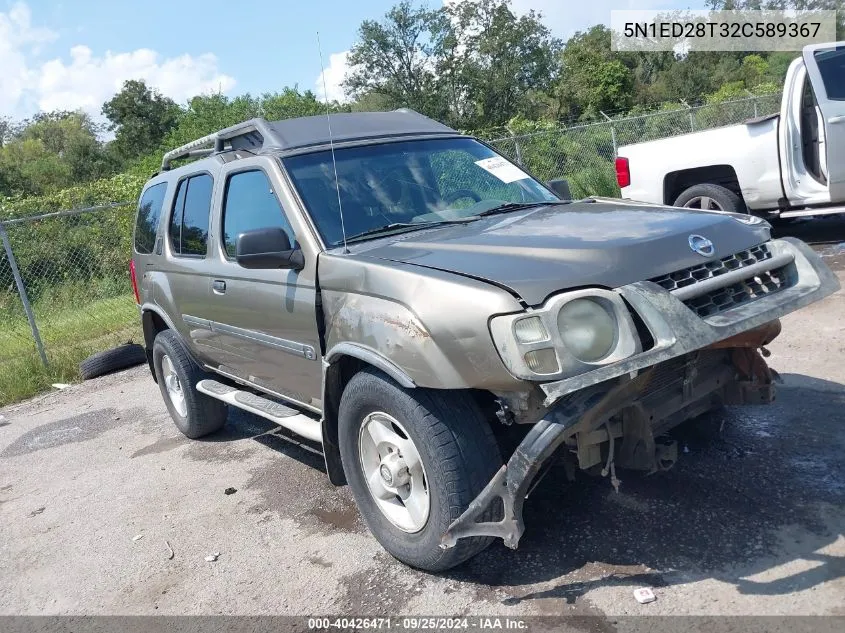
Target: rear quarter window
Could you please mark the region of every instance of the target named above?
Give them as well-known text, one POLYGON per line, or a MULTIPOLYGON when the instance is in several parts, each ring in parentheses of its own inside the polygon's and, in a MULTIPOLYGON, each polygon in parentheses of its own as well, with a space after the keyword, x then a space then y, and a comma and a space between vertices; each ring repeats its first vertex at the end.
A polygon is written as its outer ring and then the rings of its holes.
POLYGON ((154 249, 159 221, 161 216, 164 198, 166 191, 167 183, 159 183, 146 189, 141 198, 136 219, 136 224, 134 238, 134 246, 137 253, 144 254, 151 254, 154 249))

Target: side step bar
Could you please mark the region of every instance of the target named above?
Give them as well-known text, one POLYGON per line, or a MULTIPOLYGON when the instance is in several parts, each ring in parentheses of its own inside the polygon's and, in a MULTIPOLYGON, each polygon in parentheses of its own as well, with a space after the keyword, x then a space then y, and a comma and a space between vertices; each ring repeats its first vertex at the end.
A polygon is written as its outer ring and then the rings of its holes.
POLYGON ((210 379, 205 379, 196 384, 197 390, 211 397, 267 419, 307 439, 317 442, 322 443, 322 433, 320 421, 282 404, 246 391, 241 390, 210 379))
POLYGON ((816 216, 845 213, 845 207, 840 206, 836 207, 815 207, 785 211, 780 213, 777 217, 785 219, 791 218, 816 216))

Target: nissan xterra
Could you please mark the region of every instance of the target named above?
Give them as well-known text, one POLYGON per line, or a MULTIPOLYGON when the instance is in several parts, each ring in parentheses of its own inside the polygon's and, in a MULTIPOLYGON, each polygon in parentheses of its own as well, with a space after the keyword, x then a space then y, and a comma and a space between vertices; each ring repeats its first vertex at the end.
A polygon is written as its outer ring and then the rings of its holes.
POLYGON ((599 199, 567 200, 483 143, 406 109, 382 113, 354 113, 278 121, 250 120, 169 152, 140 196, 131 269, 150 367, 177 428, 194 439, 222 428, 230 405, 262 416, 320 446, 332 484, 349 484, 365 522, 382 545, 399 560, 426 570, 447 570, 479 552, 497 536, 514 549, 523 533, 522 507, 528 488, 553 458, 574 469, 607 472, 616 483, 616 467, 655 471, 671 467, 678 447, 664 436, 672 427, 722 404, 765 403, 773 399, 773 375, 759 350, 780 332, 779 317, 835 292, 839 282, 810 248, 796 239, 772 239, 767 222, 747 215, 599 199))

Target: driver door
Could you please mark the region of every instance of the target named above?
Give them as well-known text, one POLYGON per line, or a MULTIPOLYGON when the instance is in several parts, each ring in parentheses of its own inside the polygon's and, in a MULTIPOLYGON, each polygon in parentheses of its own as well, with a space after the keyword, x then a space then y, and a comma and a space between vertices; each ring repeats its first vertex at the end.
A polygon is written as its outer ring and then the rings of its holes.
POLYGON ((806 46, 803 50, 803 59, 816 96, 824 130, 828 188, 831 202, 845 202, 845 41, 835 43, 806 46))

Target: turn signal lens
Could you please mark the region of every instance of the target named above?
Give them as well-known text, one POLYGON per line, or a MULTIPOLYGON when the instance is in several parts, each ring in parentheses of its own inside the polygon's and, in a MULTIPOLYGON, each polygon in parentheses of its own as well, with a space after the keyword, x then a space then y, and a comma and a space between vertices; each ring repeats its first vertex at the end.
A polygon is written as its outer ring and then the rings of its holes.
POLYGON ((559 367, 554 349, 550 348, 544 348, 546 349, 534 350, 526 353, 524 357, 526 364, 530 370, 538 374, 553 374, 559 372, 559 367))
POLYGON ((518 341, 525 344, 538 342, 548 340, 549 335, 540 317, 534 316, 516 321, 514 325, 514 333, 518 341))

